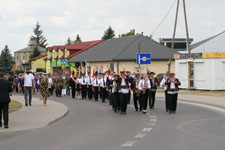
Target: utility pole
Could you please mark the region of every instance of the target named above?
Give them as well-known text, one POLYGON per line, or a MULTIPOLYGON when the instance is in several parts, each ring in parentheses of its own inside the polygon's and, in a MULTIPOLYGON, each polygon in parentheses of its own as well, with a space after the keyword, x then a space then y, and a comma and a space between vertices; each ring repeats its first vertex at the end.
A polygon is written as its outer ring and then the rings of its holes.
MULTIPOLYGON (((139 56, 141 52, 139 51, 141 51, 140 44, 142 43, 138 43, 138 50, 139 56)), ((139 73, 141 73, 141 68, 140 59, 139 62, 139 73)))
MULTIPOLYGON (((168 70, 170 73, 171 68, 171 65, 174 53, 174 45, 176 33, 177 24, 178 16, 180 1, 181 0, 178 0, 177 3, 177 7, 176 11, 175 22, 173 36, 171 47, 171 54, 170 59, 168 63, 168 70)), ((187 49, 189 56, 191 55, 190 46, 189 34, 188 27, 187 19, 186 8, 185 0, 183 0, 184 14, 185 20, 186 36, 187 39, 186 44, 187 49)))
POLYGON ((171 48, 171 52, 170 59, 168 63, 168 70, 170 73, 171 67, 171 65, 174 52, 174 45, 176 32, 177 24, 178 16, 179 6, 180 0, 178 0, 177 3, 176 14, 175 18, 175 22, 173 36, 171 48))

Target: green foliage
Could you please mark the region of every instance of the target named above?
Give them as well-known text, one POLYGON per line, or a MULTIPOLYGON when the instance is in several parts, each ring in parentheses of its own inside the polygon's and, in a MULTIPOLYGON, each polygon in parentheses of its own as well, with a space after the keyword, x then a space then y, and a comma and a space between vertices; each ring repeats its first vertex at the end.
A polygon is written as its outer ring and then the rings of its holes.
POLYGON ((10 54, 10 51, 7 45, 6 45, 4 49, 1 51, 0 60, 0 72, 5 73, 10 73, 12 68, 14 64, 13 56, 10 54))
POLYGON ((47 42, 47 39, 44 37, 43 32, 40 28, 42 27, 40 25, 37 21, 37 25, 36 23, 34 30, 33 28, 34 35, 31 36, 29 42, 28 46, 33 46, 47 48, 45 47, 49 44, 45 43, 47 42))
POLYGON ((123 37, 128 36, 135 35, 135 30, 130 30, 130 32, 126 33, 124 33, 120 36, 123 37))
POLYGON ((115 37, 115 32, 111 27, 110 25, 109 28, 105 31, 103 36, 102 39, 102 40, 113 39, 111 38, 115 37))
POLYGON ((74 42, 74 43, 78 43, 82 42, 81 39, 81 38, 78 33, 76 39, 74 42))
POLYGON ((33 58, 39 56, 40 56, 41 52, 39 50, 37 46, 36 46, 33 51, 33 55, 32 53, 31 58, 33 58))
POLYGON ((70 38, 69 36, 66 43, 66 45, 72 45, 73 43, 73 42, 70 38))

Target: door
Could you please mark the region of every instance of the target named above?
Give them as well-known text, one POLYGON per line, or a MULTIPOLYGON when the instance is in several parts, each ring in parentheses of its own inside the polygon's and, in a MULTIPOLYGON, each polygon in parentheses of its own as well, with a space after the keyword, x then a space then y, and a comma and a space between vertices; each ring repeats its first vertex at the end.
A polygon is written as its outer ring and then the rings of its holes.
POLYGON ((188 64, 189 72, 189 88, 194 88, 194 63, 193 62, 189 62, 188 64))

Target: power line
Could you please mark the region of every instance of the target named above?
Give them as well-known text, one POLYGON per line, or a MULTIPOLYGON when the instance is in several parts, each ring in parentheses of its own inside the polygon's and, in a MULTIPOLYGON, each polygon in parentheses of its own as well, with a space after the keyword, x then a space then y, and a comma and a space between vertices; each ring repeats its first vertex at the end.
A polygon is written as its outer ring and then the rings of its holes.
POLYGON ((160 26, 165 20, 168 16, 170 12, 171 12, 173 7, 174 7, 175 3, 177 0, 174 0, 174 1, 166 14, 161 21, 156 27, 151 34, 152 36, 153 34, 160 26))

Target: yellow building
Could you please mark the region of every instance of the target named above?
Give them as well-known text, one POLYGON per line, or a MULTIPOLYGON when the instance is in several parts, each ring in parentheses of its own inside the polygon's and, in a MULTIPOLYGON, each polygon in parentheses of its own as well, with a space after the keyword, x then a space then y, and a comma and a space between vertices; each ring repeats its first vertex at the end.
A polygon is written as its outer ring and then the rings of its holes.
MULTIPOLYGON (((129 36, 120 38, 110 39, 103 42, 96 46, 91 48, 88 50, 73 57, 69 62, 76 62, 74 63, 82 62, 86 64, 88 71, 92 72, 92 70, 98 71, 100 73, 107 71, 110 67, 112 71, 119 73, 122 70, 145 73, 149 70, 149 71, 153 71, 157 74, 164 73, 168 70, 168 62, 171 55, 170 53, 170 49, 159 43, 142 35, 135 35, 133 36, 129 36), (140 65, 140 69, 136 62, 136 53, 151 53, 151 64, 145 65, 140 65)), ((175 65, 173 59, 171 67, 171 72, 175 72, 175 65)))
POLYGON ((46 72, 46 60, 45 59, 47 58, 47 54, 43 54, 39 56, 31 59, 31 66, 32 72, 46 72))
MULTIPOLYGON (((35 47, 36 46, 30 46, 25 48, 14 52, 14 58, 16 69, 19 71, 24 71, 28 68, 31 68, 30 63, 30 59, 31 59, 30 57, 33 53, 33 51, 35 47)), ((41 54, 45 54, 46 53, 46 49, 44 48, 39 47, 39 52, 40 50, 41 54)))

